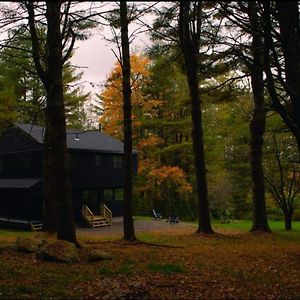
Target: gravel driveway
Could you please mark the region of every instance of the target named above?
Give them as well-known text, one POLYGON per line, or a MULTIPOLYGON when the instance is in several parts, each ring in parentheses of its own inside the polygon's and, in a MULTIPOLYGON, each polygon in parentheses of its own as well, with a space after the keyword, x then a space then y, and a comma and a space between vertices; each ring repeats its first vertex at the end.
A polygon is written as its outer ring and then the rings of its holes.
MULTIPOLYGON (((151 232, 152 233, 156 232, 167 233, 189 232, 191 233, 196 230, 196 226, 186 223, 182 222, 175 224, 170 224, 164 220, 134 220, 135 230, 136 234, 141 233, 151 232)), ((113 218, 112 225, 113 226, 109 226, 97 228, 92 228, 80 227, 76 229, 77 235, 86 237, 90 236, 97 237, 99 234, 99 237, 111 236, 120 237, 120 239, 123 235, 123 218, 113 218)))

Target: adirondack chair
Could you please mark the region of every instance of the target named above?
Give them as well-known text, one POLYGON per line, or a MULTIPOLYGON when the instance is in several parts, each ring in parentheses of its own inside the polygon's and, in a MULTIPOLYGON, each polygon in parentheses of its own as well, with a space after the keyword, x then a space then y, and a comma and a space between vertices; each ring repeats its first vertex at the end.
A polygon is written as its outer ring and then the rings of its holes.
POLYGON ((162 220, 162 214, 155 211, 157 210, 153 209, 152 211, 154 219, 157 220, 162 220))

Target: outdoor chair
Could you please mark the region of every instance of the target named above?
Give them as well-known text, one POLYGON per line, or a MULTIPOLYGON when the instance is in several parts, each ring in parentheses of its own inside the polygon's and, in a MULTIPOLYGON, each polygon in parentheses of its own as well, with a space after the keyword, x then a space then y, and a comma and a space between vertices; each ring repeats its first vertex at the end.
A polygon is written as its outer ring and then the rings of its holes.
POLYGON ((157 210, 153 209, 152 211, 154 219, 155 220, 162 220, 162 214, 155 211, 157 210))
POLYGON ((171 224, 176 224, 180 222, 179 218, 176 216, 172 216, 174 215, 170 216, 169 215, 168 222, 171 224))

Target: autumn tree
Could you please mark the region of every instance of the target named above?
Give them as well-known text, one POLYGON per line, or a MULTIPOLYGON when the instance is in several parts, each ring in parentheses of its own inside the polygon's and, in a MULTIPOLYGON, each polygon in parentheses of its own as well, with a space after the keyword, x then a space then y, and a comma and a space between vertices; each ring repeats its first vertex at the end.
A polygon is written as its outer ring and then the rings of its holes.
MULTIPOLYGON (((186 211, 191 205, 191 188, 190 179, 187 175, 191 167, 187 162, 192 161, 190 134, 190 119, 188 98, 185 94, 188 90, 182 80, 184 76, 175 65, 170 66, 170 62, 154 58, 152 61, 145 55, 132 54, 131 59, 132 105, 133 125, 133 144, 139 153, 138 176, 135 186, 135 208, 140 213, 150 212, 153 207, 160 209, 163 214, 177 214, 180 218, 194 215, 194 208, 186 211), (178 203, 172 207, 171 211, 167 209, 168 203, 178 203), (168 181, 165 175, 170 174, 168 181), (161 194, 160 189, 166 191, 161 194), (169 66, 168 71, 165 66, 169 66)), ((121 68, 118 62, 106 80, 105 87, 100 96, 103 110, 100 120, 103 130, 123 140, 122 121, 122 107, 121 68)))
MULTIPOLYGON (((122 104, 123 106, 122 89, 122 68, 119 62, 117 62, 108 77, 104 85, 104 88, 99 97, 102 110, 100 113, 99 121, 103 130, 119 139, 123 140, 124 136, 123 129, 123 111, 122 104)), ((148 113, 151 113, 152 106, 159 105, 150 99, 146 104, 146 100, 143 94, 142 90, 146 83, 150 74, 149 71, 149 66, 150 62, 146 55, 132 54, 130 58, 131 72, 131 88, 132 110, 133 136, 134 140, 139 136, 140 126, 140 121, 143 114, 147 113, 146 105, 148 106, 148 113)))

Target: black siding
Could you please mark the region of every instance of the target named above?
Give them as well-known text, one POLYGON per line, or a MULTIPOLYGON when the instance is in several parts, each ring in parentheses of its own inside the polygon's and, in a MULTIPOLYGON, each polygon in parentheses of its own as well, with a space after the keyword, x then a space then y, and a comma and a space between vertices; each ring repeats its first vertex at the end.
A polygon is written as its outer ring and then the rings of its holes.
POLYGON ((104 188, 123 187, 123 175, 121 166, 119 167, 114 167, 113 162, 114 156, 122 157, 122 154, 113 154, 86 152, 82 152, 73 151, 71 154, 71 174, 72 184, 73 188, 78 188, 82 189, 87 188, 104 188))
POLYGON ((42 169, 43 161, 42 163, 43 157, 42 150, 38 150, 36 151, 32 151, 16 153, 6 154, 0 154, 0 178, 42 178, 42 169))
MULTIPOLYGON (((112 210, 114 216, 122 214, 122 199, 115 200, 115 190, 123 187, 123 176, 121 159, 123 155, 119 153, 106 153, 69 149, 70 157, 72 189, 75 214, 76 220, 80 219, 82 205, 87 192, 93 195, 97 194, 97 200, 89 200, 89 205, 94 206, 94 211, 99 208, 100 203, 106 203, 108 207, 112 210), (111 190, 113 196, 109 199, 104 197, 105 190, 111 190)), ((16 128, 12 127, 7 130, 0 138, 0 178, 42 178, 43 154, 43 145, 39 143, 27 134, 16 128)), ((42 218, 42 181, 36 186, 21 190, 0 188, 0 217, 27 218, 33 220, 42 218)), ((137 173, 137 156, 133 155, 133 166, 135 174, 137 173)))

